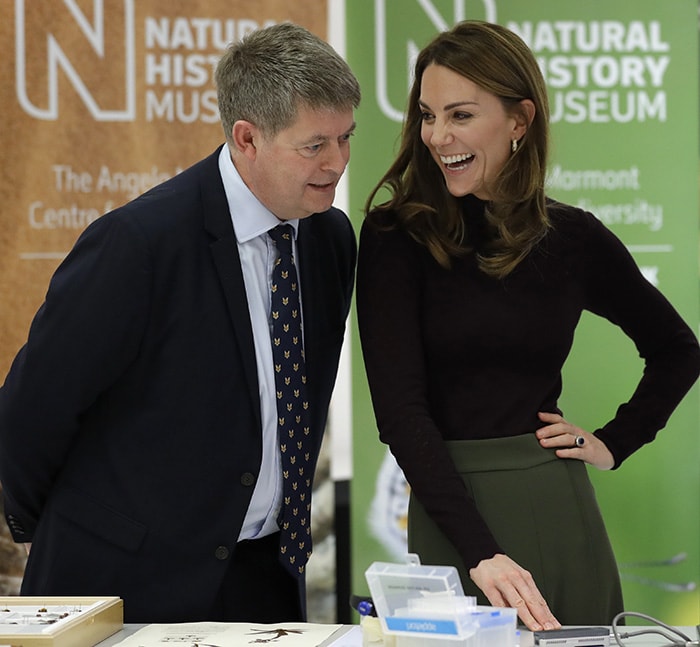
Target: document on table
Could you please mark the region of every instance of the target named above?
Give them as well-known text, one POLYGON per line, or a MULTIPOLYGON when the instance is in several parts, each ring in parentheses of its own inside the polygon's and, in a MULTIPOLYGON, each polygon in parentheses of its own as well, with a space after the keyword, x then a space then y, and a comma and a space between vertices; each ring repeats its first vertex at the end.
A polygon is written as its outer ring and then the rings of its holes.
MULTIPOLYGON (((131 636, 118 643, 114 647, 239 647, 243 645, 268 644, 277 647, 319 647, 324 644, 336 646, 336 642, 328 640, 343 626, 338 624, 281 623, 275 624, 240 623, 221 623, 201 622, 197 623, 163 624, 151 624, 141 629, 131 636)), ((352 647, 353 643, 337 643, 337 647, 352 647)))

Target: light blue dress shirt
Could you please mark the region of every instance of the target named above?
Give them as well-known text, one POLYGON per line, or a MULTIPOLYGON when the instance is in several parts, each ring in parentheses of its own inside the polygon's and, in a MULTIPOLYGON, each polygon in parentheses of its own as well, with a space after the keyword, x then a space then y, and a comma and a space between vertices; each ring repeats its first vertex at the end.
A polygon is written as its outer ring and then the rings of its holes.
MULTIPOLYGON (((270 299, 272 267, 276 257, 276 247, 267 232, 282 222, 261 203, 244 183, 231 159, 228 145, 224 145, 219 156, 219 167, 232 220, 240 257, 253 334, 257 367, 263 438, 263 456, 258 480, 238 540, 258 538, 278 531, 277 519, 281 504, 281 469, 277 425, 276 393, 271 344, 270 299)), ((296 236, 299 220, 288 220, 294 231, 294 253, 296 258, 296 236)))

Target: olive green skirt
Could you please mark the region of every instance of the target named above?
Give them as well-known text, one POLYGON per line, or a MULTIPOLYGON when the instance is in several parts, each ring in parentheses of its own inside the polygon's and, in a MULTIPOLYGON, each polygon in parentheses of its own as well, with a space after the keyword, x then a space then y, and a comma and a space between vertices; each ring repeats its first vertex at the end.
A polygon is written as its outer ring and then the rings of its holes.
MULTIPOLYGON (((510 558, 529 571, 555 616, 563 625, 610 625, 614 616, 623 610, 620 580, 614 556, 584 462, 557 458, 553 451, 543 449, 533 434, 505 438, 447 442, 448 449, 478 510, 499 544, 510 558)), ((422 564, 457 566, 466 595, 477 596, 479 604, 490 604, 472 581, 457 551, 427 515, 415 498, 411 495, 408 517, 408 549, 419 555, 422 564)))

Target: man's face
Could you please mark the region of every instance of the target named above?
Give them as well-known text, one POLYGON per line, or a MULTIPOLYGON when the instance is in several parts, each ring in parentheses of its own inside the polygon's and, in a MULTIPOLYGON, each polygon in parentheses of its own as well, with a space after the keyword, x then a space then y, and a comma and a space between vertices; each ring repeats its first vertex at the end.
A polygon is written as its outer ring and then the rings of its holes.
POLYGON ((329 209, 334 199, 336 186, 350 158, 349 140, 355 126, 352 110, 338 112, 300 108, 295 122, 272 138, 267 138, 259 134, 253 136, 254 153, 250 155, 246 183, 259 200, 281 220, 301 218, 329 209))

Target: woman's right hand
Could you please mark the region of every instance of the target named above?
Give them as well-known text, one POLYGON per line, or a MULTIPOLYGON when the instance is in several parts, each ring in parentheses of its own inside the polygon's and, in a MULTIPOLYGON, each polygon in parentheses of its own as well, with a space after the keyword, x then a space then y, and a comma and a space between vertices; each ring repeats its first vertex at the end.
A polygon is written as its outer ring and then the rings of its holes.
POLYGON ((504 554, 496 554, 493 558, 485 559, 469 571, 470 577, 485 595, 491 604, 496 607, 510 607, 516 609, 519 617, 523 624, 531 631, 557 629, 562 626, 553 615, 533 579, 530 573, 504 554))

